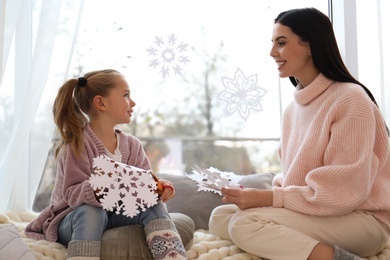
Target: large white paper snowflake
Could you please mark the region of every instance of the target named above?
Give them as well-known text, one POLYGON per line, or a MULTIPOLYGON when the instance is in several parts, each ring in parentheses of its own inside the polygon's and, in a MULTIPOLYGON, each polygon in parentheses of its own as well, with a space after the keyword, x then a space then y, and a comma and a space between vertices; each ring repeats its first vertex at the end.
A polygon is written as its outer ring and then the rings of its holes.
POLYGON ((228 114, 232 114, 237 113, 245 120, 247 120, 250 114, 255 112, 262 111, 262 105, 261 107, 262 98, 267 91, 257 85, 257 75, 253 75, 246 77, 242 71, 238 68, 235 73, 234 78, 222 77, 224 89, 217 94, 217 98, 225 104, 225 109, 228 114))
POLYGON ((158 203, 158 194, 156 193, 157 185, 150 172, 150 171, 127 165, 113 160, 104 155, 100 155, 93 160, 93 170, 89 181, 92 187, 100 198, 100 201, 104 209, 115 212, 130 217, 134 216, 154 205, 158 203))
POLYGON ((198 191, 213 192, 222 195, 220 190, 222 187, 235 188, 240 187, 239 181, 240 181, 242 177, 231 172, 224 172, 212 167, 208 169, 203 169, 197 166, 194 166, 192 172, 194 174, 187 174, 187 177, 197 182, 198 191))
POLYGON ((149 56, 150 54, 153 58, 150 62, 149 66, 154 68, 159 67, 163 78, 169 75, 171 71, 174 71, 175 75, 178 74, 180 75, 182 71, 181 65, 185 65, 189 60, 185 53, 187 50, 188 44, 181 43, 176 45, 177 38, 173 33, 169 36, 168 36, 166 41, 161 37, 155 36, 155 47, 150 47, 147 51, 149 56))

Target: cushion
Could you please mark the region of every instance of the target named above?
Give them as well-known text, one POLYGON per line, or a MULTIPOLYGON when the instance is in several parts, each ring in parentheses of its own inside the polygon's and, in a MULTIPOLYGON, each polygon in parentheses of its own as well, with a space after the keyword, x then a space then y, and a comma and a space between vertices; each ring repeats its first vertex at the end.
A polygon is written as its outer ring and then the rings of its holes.
POLYGON ((0 224, 0 259, 24 260, 34 260, 36 259, 33 253, 29 249, 20 236, 18 231, 13 224, 0 224))
MULTIPOLYGON (((186 176, 163 173, 158 173, 159 178, 167 180, 171 182, 175 188, 176 196, 166 202, 168 212, 177 212, 182 213, 192 218, 195 224, 195 229, 208 229, 209 218, 213 209, 218 206, 223 204, 221 196, 212 192, 197 191, 198 187, 196 182, 186 176)), ((245 175, 240 182, 242 186, 250 188, 268 189, 272 187, 271 183, 274 175, 270 173, 259 173, 257 174, 245 175)))
MULTIPOLYGON (((101 248, 101 260, 123 260, 132 259, 136 260, 141 259, 153 259, 152 255, 146 244, 146 239, 143 227, 139 225, 131 225, 129 226, 124 226, 111 229, 108 230, 103 233, 101 248)), ((190 217, 180 213, 169 213, 181 237, 184 246, 187 246, 192 239, 195 228, 194 223, 190 217)))

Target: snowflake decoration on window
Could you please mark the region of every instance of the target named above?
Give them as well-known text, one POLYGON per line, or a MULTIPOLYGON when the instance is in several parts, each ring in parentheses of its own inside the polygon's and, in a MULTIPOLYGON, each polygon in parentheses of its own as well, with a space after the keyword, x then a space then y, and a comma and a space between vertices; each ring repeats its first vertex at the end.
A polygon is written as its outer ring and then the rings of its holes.
POLYGON ((181 65, 185 65, 189 61, 188 57, 184 55, 187 50, 188 44, 180 43, 182 44, 176 44, 177 40, 176 35, 172 34, 168 36, 166 41, 161 37, 155 36, 155 42, 157 46, 147 49, 148 55, 154 56, 150 62, 149 66, 154 68, 159 67, 163 78, 170 75, 169 74, 172 69, 175 74, 181 74, 182 70, 181 65))
POLYGON ((187 174, 187 177, 197 182, 198 187, 198 191, 213 192, 217 194, 222 195, 220 190, 222 187, 235 188, 240 187, 239 182, 242 177, 231 172, 224 172, 212 167, 208 169, 202 169, 198 166, 194 166, 192 172, 194 174, 187 174))
POLYGON ((219 92, 216 97, 225 104, 225 109, 228 114, 232 114, 237 113, 246 121, 251 113, 258 111, 262 111, 262 105, 261 107, 262 98, 267 91, 257 85, 257 75, 253 75, 246 77, 242 71, 238 68, 236 71, 233 79, 226 77, 222 77, 222 81, 224 86, 224 90, 219 92))
POLYGON ((89 181, 104 209, 115 212, 117 214, 122 214, 129 217, 132 217, 140 213, 140 210, 144 211, 158 202, 158 195, 156 192, 157 187, 155 181, 150 173, 150 171, 127 165, 113 160, 104 155, 100 155, 93 160, 93 168, 94 170, 91 175, 89 181))

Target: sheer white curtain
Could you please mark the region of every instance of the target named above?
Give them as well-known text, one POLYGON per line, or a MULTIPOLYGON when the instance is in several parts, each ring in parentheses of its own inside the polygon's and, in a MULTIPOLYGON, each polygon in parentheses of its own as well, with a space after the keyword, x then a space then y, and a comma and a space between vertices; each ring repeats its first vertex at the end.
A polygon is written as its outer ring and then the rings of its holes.
POLYGON ((52 137, 53 127, 50 103, 59 86, 67 76, 72 55, 78 27, 84 1, 38 0, 0 0, 0 37, 1 41, 0 56, 0 196, 0 212, 5 210, 20 211, 30 210, 40 180, 52 137))

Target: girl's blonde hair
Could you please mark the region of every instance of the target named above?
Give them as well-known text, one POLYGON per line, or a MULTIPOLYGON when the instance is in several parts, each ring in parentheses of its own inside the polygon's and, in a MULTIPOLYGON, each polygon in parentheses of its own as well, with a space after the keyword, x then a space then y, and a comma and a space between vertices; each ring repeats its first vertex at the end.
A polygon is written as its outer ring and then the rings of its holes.
POLYGON ((116 80, 124 75, 117 71, 110 69, 88 72, 85 76, 78 79, 71 79, 67 81, 59 88, 57 96, 54 101, 53 110, 54 121, 61 136, 61 137, 55 150, 55 155, 56 157, 64 144, 68 144, 72 147, 75 154, 77 157, 82 152, 83 144, 83 131, 89 120, 88 116, 91 110, 93 98, 98 95, 105 97, 108 96, 109 91, 115 87, 116 80))

